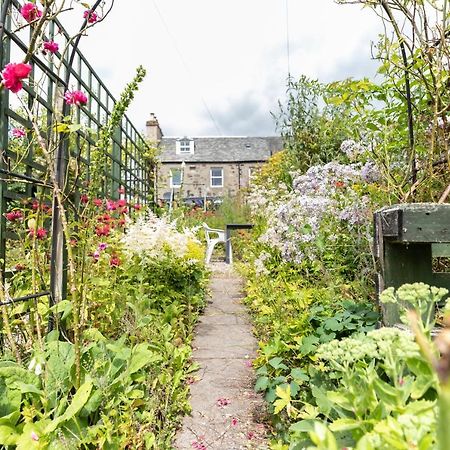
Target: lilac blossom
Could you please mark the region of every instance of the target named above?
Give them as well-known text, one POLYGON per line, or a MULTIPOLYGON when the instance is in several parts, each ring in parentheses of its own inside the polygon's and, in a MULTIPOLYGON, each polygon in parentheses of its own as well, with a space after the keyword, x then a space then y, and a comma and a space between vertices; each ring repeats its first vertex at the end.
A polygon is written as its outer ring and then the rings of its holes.
MULTIPOLYGON (((326 164, 313 166, 308 169, 306 173, 291 172, 292 190, 285 186, 280 189, 255 186, 250 194, 249 203, 253 214, 264 218, 268 227, 258 240, 269 250, 276 250, 284 261, 300 264, 304 261, 312 262, 321 257, 322 246, 316 245, 319 239, 323 242, 336 242, 340 232, 357 228, 365 240, 369 235, 370 222, 371 218, 370 199, 360 194, 361 190, 358 186, 376 181, 379 177, 379 172, 374 162, 346 164, 331 162, 326 164)), ((266 262, 271 255, 263 251, 255 261, 255 270, 260 276, 268 273, 266 262)))

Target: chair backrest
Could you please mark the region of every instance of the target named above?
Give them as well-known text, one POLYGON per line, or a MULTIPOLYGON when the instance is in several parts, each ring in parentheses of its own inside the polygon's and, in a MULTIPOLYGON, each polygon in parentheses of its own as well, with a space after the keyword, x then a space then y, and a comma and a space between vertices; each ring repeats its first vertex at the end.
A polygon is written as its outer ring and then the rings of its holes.
POLYGON ((211 234, 217 234, 219 240, 225 242, 225 231, 223 230, 210 228, 206 223, 203 223, 203 226, 205 231, 205 235, 207 242, 210 242, 211 238, 212 240, 211 234))

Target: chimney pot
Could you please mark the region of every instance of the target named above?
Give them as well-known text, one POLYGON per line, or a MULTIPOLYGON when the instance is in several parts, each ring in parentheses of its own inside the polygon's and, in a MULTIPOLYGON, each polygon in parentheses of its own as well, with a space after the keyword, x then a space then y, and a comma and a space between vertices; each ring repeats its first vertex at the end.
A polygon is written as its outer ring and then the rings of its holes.
POLYGON ((156 116, 154 113, 150 113, 150 117, 146 124, 147 137, 151 142, 158 143, 161 141, 163 134, 156 116))

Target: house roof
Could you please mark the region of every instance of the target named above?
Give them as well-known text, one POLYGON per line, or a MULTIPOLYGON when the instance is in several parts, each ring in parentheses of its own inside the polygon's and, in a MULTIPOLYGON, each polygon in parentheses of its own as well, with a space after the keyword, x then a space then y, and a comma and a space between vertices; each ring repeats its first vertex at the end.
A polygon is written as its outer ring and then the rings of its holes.
POLYGON ((193 139, 195 147, 194 154, 176 154, 176 142, 184 138, 168 137, 163 137, 159 147, 163 150, 160 157, 161 163, 180 162, 185 161, 186 163, 193 162, 248 162, 265 161, 274 153, 282 149, 282 139, 278 136, 271 136, 269 137, 189 137, 186 139, 193 139))

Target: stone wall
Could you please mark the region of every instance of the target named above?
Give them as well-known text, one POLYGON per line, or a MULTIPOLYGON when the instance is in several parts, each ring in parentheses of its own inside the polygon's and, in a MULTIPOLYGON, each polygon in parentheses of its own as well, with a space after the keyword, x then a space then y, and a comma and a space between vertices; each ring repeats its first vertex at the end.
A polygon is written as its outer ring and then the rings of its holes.
MULTIPOLYGON (((204 197, 206 192, 206 197, 215 197, 234 196, 241 189, 249 186, 249 175, 251 170, 256 170, 263 164, 259 162, 245 163, 223 163, 186 163, 184 168, 183 187, 183 197, 204 197), (223 187, 211 187, 211 177, 210 172, 211 168, 223 168, 223 187)), ((165 163, 160 166, 158 177, 158 198, 168 198, 168 193, 171 193, 170 180, 170 169, 181 169, 181 164, 177 163, 165 163)), ((179 192, 177 188, 174 191, 179 192)))

